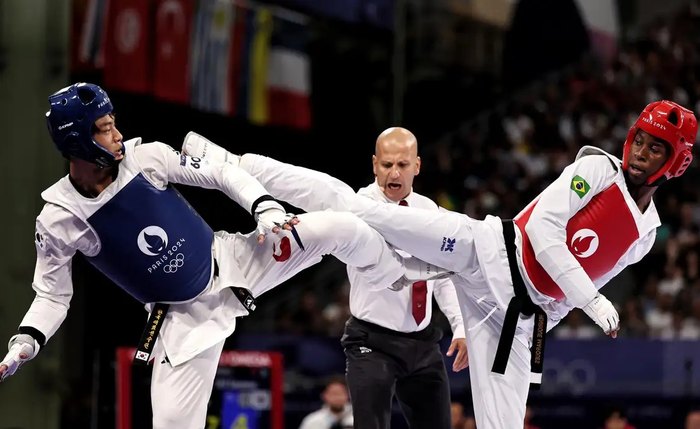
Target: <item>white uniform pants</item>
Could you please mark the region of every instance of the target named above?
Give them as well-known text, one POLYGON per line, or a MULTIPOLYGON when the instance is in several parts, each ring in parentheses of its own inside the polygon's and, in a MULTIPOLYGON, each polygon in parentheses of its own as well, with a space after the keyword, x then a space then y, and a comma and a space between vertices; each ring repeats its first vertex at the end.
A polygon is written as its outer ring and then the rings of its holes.
MULTIPOLYGON (((224 246, 231 251, 237 267, 243 275, 254 296, 258 296, 288 279, 300 271, 320 261, 323 255, 332 254, 346 264, 357 267, 378 285, 386 288, 403 275, 404 270, 397 254, 390 249, 380 234, 349 212, 324 212, 320 213, 307 213, 299 216, 301 222, 295 227, 305 249, 302 251, 291 233, 285 231, 279 236, 269 235, 263 244, 259 245, 255 234, 237 234, 217 233, 218 238, 224 240, 224 246)), ((211 393, 220 355, 224 344, 223 340, 181 364, 173 367, 165 358, 164 350, 156 354, 152 377, 151 396, 154 429, 195 429, 204 427, 208 401, 211 393)), ((220 269, 224 270, 233 261, 219 261, 220 269)), ((230 290, 226 289, 220 292, 231 294, 230 290)), ((183 307, 188 304, 176 304, 183 307)))
MULTIPOLYGON (((445 211, 438 212, 382 203, 358 195, 346 184, 324 173, 282 163, 273 159, 247 153, 242 157, 240 165, 260 181, 273 196, 306 210, 347 210, 357 215, 379 232, 390 244, 418 258, 457 273, 453 278, 467 334, 470 375, 476 421, 480 429, 522 428, 530 380, 530 346, 533 318, 520 319, 504 376, 491 371, 506 309, 498 308, 496 298, 484 276, 489 275, 481 270, 474 239, 474 232, 480 222, 462 214, 445 211)), ((503 285, 499 295, 507 297, 513 295, 512 285, 503 285)), ((502 240, 492 246, 503 245, 502 240)))

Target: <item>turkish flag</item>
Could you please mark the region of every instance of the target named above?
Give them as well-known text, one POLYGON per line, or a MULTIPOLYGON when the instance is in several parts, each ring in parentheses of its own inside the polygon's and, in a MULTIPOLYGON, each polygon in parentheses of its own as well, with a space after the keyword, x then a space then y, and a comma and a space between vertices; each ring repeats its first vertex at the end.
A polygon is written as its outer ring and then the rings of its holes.
POLYGON ((108 7, 104 56, 104 79, 106 88, 143 93, 150 91, 150 23, 149 14, 151 0, 110 0, 108 7))
POLYGON ((189 103, 190 81, 189 56, 190 42, 190 36, 192 29, 193 2, 189 0, 157 0, 155 12, 155 41, 154 64, 154 77, 153 86, 155 96, 167 100, 185 104, 189 103))

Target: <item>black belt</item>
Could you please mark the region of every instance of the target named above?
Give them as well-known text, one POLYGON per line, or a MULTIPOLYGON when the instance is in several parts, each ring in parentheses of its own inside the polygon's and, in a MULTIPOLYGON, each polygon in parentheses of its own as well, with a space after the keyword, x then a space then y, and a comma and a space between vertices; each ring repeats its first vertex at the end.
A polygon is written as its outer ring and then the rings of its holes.
POLYGON ((135 353, 133 363, 136 365, 147 365, 153 351, 153 346, 160 330, 165 317, 169 309, 170 304, 160 303, 155 303, 147 321, 146 326, 139 342, 135 353))
POLYGON ((531 382, 530 387, 535 390, 539 389, 542 376, 547 317, 544 311, 538 306, 534 304, 528 295, 526 287, 519 271, 515 251, 515 226, 512 220, 503 220, 503 233, 515 296, 509 302, 497 348, 492 371, 501 374, 505 373, 520 313, 526 316, 535 315, 534 321, 533 342, 531 350, 531 382))
MULTIPOLYGON (((134 357, 134 364, 146 365, 149 361, 153 350, 153 346, 161 328, 165 317, 171 304, 159 303, 155 303, 147 321, 146 326, 137 347, 134 357)), ((254 311, 256 307, 256 300, 248 289, 239 287, 231 286, 233 293, 245 308, 250 312, 254 311)), ((219 273, 219 268, 216 259, 214 259, 214 277, 218 277, 219 273)))

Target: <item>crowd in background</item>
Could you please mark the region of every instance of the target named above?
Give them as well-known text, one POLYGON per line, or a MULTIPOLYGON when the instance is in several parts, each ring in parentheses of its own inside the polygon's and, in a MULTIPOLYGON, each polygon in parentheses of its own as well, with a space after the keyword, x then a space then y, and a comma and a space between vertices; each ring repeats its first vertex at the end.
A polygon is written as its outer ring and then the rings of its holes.
MULTIPOLYGON (((700 36, 697 16, 686 11, 675 18, 652 23, 647 32, 620 46, 618 54, 612 62, 604 64, 591 57, 511 96, 499 106, 465 122, 460 129, 435 142, 422 141, 418 135, 423 162, 418 191, 435 199, 441 206, 480 219, 489 213, 511 219, 568 165, 583 145, 595 145, 619 157, 630 126, 647 103, 659 99, 671 99, 699 113, 700 109, 700 36)), ((654 199, 662 221, 653 251, 640 263, 625 271, 603 289, 616 304, 621 313, 623 337, 700 340, 700 218, 699 159, 696 152, 696 159, 685 175, 660 188, 654 199)), ((278 327, 285 331, 308 334, 340 335, 343 323, 349 315, 347 282, 339 281, 330 292, 319 294, 312 288, 302 294, 296 308, 286 303, 278 315, 278 327)), ((554 331, 556 336, 567 338, 589 338, 603 335, 579 310, 575 310, 554 331)))

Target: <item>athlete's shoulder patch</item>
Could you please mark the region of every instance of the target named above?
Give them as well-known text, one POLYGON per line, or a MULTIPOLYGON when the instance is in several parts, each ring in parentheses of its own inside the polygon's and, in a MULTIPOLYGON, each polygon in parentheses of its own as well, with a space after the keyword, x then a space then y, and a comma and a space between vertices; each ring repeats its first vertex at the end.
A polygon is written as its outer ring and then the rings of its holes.
POLYGON ((571 184, 571 188, 581 199, 588 193, 590 189, 590 185, 586 181, 585 179, 577 175, 573 177, 571 184))

